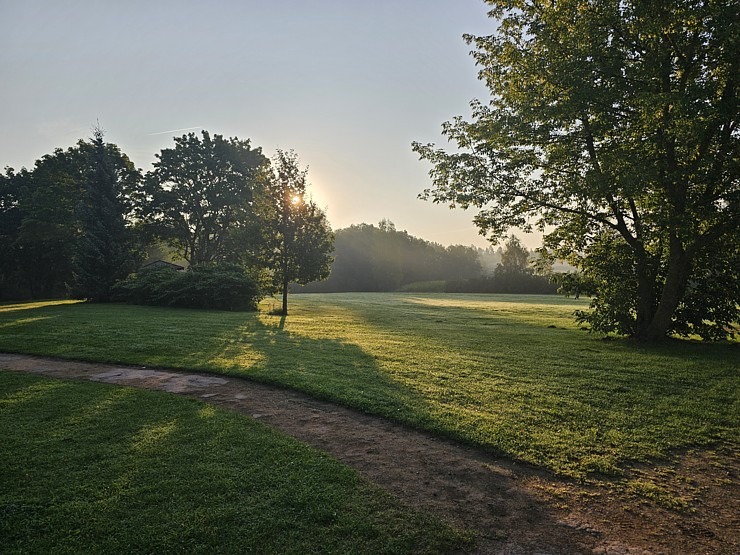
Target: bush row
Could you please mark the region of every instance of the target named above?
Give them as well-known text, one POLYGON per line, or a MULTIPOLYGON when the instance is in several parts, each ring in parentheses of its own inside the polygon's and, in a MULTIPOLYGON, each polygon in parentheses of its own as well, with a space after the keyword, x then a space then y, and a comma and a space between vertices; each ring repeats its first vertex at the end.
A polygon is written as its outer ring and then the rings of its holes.
POLYGON ((113 300, 130 304, 239 311, 255 310, 263 295, 258 276, 249 274, 237 265, 225 264, 214 264, 210 265, 192 266, 187 272, 181 272, 165 267, 145 269, 114 286, 113 300))
POLYGON ((498 272, 490 276, 483 276, 466 280, 450 281, 446 283, 445 291, 451 293, 488 293, 511 294, 556 294, 558 290, 558 285, 552 282, 549 277, 528 273, 510 273, 498 272))

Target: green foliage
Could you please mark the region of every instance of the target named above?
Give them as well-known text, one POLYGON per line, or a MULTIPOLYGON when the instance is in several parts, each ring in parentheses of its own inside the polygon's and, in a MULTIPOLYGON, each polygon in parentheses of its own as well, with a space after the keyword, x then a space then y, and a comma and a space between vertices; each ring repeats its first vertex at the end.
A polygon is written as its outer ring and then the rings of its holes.
POLYGON ((2 486, 0 490, 0 534, 3 554, 42 553, 70 554, 85 553, 259 553, 288 554, 369 552, 382 554, 451 553, 466 545, 466 539, 443 522, 404 507, 336 461, 245 416, 172 395, 92 383, 57 381, 30 375, 0 372, 0 427, 4 431, 0 458, 2 486))
POLYGON ((524 247, 516 236, 512 235, 507 239, 503 252, 501 264, 496 268, 496 273, 501 274, 531 274, 532 270, 530 263, 531 253, 524 247))
POLYGON ((679 303, 673 329, 678 334, 684 336, 695 334, 710 340, 722 340, 730 334, 740 335, 740 320, 738 316, 738 299, 740 299, 740 235, 736 235, 733 242, 727 241, 720 246, 724 252, 723 257, 715 257, 712 252, 706 252, 694 262, 695 270, 688 281, 684 295, 679 303))
POLYGON ((146 223, 151 234, 169 241, 190 264, 239 259, 241 254, 235 250, 232 236, 245 228, 250 229, 255 219, 252 202, 268 162, 259 148, 252 149, 249 140, 243 141, 236 138, 225 139, 220 135, 211 136, 204 130, 201 138, 192 133, 175 138, 175 148, 161 150, 153 171, 146 175, 146 198, 140 202, 140 216, 146 223))
POLYGON ((192 266, 187 272, 179 272, 168 267, 145 269, 114 286, 114 299, 132 304, 204 309, 246 311, 255 310, 263 295, 260 287, 259 278, 255 273, 247 273, 239 265, 222 263, 223 264, 204 264, 192 266))
POLYGON ((411 283, 433 281, 460 280, 477 276, 482 272, 475 248, 457 245, 446 247, 411 236, 405 231, 398 231, 392 222, 383 219, 378 226, 367 224, 354 225, 337 231, 334 246, 334 260, 329 278, 325 281, 305 288, 305 292, 388 291, 396 291, 411 283))
POLYGON ((4 269, 0 271, 0 296, 15 298, 46 298, 66 295, 69 287, 75 284, 79 295, 100 299, 105 297, 112 281, 126 275, 131 269, 135 241, 130 230, 130 217, 139 183, 139 174, 130 161, 115 145, 102 143, 102 135, 91 142, 80 140, 77 145, 66 150, 58 149, 36 161, 33 170, 22 169, 18 173, 8 168, 0 183, 0 235, 4 269))
POLYGON ((657 1, 568 0, 545 4, 528 0, 490 0, 497 28, 487 36, 465 38, 475 46, 474 56, 491 94, 490 103, 473 102, 471 122, 458 118, 443 125, 443 134, 460 148, 451 154, 430 145, 415 144, 413 149, 432 164, 433 187, 422 196, 461 207, 481 207, 475 223, 496 240, 514 226, 546 230, 545 246, 553 258, 568 258, 596 294, 590 311, 581 315, 596 331, 625 333, 646 340, 662 339, 668 334, 699 334, 708 340, 730 336, 740 315, 738 288, 723 276, 736 276, 740 220, 740 136, 738 124, 740 21, 737 3, 685 0, 669 3, 657 1))
POLYGON ((121 154, 117 146, 104 144, 102 129, 96 129, 88 148, 88 167, 84 176, 84 192, 77 209, 81 236, 76 240, 73 251, 73 272, 74 280, 71 291, 72 297, 98 301, 110 301, 113 284, 129 276, 141 260, 141 255, 137 250, 137 239, 126 221, 128 195, 137 188, 140 181, 139 173, 125 155, 121 154))
MULTIPOLYGON (((247 141, 202 133, 201 139, 193 133, 177 138, 173 149, 163 149, 143 185, 140 173, 116 145, 104 144, 102 131, 97 128, 90 142, 82 141, 66 151, 59 149, 37 161, 33 171, 8 169, 0 177, 0 254, 4 259, 0 274, 0 298, 27 298, 72 296, 97 301, 110 300, 113 285, 133 272, 142 258, 144 232, 150 244, 165 243, 192 266, 229 262, 247 268, 261 267, 273 276, 273 289, 286 291, 288 282, 305 283, 328 275, 333 236, 324 212, 305 198, 305 171, 300 171, 294 154, 279 152, 274 173, 269 172, 269 161, 247 141)), ((260 296, 253 278, 245 278, 243 270, 213 271, 202 268, 186 278, 132 280, 116 291, 132 301, 178 306, 253 309, 260 296), (214 287, 210 296, 205 289, 214 287)))
POLYGON ((272 165, 271 172, 257 202, 259 208, 263 239, 259 261, 272 272, 274 289, 282 294, 282 313, 287 315, 289 283, 305 284, 326 278, 329 274, 334 237, 325 213, 312 201, 305 199, 308 169, 300 169, 297 154, 292 151, 287 152, 278 150, 272 165))
POLYGON ((0 174, 0 258, 3 262, 0 266, 0 299, 24 298, 22 282, 18 265, 18 252, 15 243, 22 220, 23 214, 20 204, 22 196, 20 182, 12 168, 6 168, 4 174, 0 174))
POLYGON ((23 169, 17 172, 7 168, 3 190, 4 248, 7 258, 3 259, 4 274, 9 278, 6 287, 14 291, 19 298, 40 298, 66 295, 66 284, 72 281, 72 253, 77 234, 76 207, 82 196, 82 181, 86 166, 85 157, 81 150, 82 140, 78 145, 67 150, 58 149, 36 161, 33 170, 23 169))
POLYGON ((572 319, 573 310, 586 308, 588 301, 549 296, 410 294, 371 294, 296 295, 289 319, 267 314, 196 311, 119 305, 39 303, 0 306, 0 350, 149 366, 187 368, 236 375, 284 386, 463 441, 545 468, 555 473, 580 478, 599 472, 617 473, 632 462, 666 458, 680 448, 721 445, 735 450, 740 443, 740 378, 737 371, 738 344, 708 344, 674 339, 670 344, 644 345, 621 339, 606 341, 580 331, 572 319))
POLYGON ((538 275, 534 273, 533 255, 524 247, 516 236, 512 235, 507 240, 501 253, 501 263, 497 265, 492 275, 448 282, 445 291, 450 292, 521 294, 553 294, 557 292, 557 287, 551 280, 549 265, 543 263, 539 260, 540 271, 545 272, 545 275, 538 275))

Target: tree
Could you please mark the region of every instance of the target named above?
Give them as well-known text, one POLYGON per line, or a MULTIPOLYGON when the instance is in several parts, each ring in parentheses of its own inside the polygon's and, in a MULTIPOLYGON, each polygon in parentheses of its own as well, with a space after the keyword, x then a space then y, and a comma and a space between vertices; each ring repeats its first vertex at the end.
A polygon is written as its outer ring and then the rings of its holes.
POLYGON ((740 302, 739 260, 740 204, 738 105, 740 20, 737 3, 702 0, 563 0, 555 3, 532 0, 491 0, 491 14, 499 23, 495 33, 484 37, 465 36, 492 96, 489 103, 472 102, 473 121, 457 118, 443 125, 443 133, 460 148, 454 154, 416 142, 413 149, 432 164, 433 186, 421 196, 454 205, 482 208, 474 222, 496 241, 511 227, 547 229, 543 250, 552 257, 568 259, 595 290, 591 310, 578 315, 596 331, 622 333, 644 340, 656 340, 672 333, 698 333, 709 340, 731 335, 740 302))
POLYGON ((557 287, 551 283, 551 262, 540 258, 535 259, 530 251, 522 245, 520 240, 512 234, 505 242, 501 255, 501 263, 497 265, 491 279, 492 291, 503 293, 528 294, 547 294, 557 292, 557 287))
POLYGON ((0 174, 0 258, 3 262, 0 266, 0 300, 20 297, 20 278, 18 274, 18 259, 15 244, 22 219, 22 210, 20 205, 21 195, 19 180, 12 168, 6 167, 4 174, 0 174))
POLYGON ((73 296, 94 301, 110 301, 113 285, 133 272, 141 259, 135 236, 131 227, 127 225, 126 217, 133 209, 131 200, 142 178, 131 161, 114 145, 105 143, 103 131, 96 127, 90 142, 83 146, 88 160, 84 178, 84 190, 77 209, 79 221, 79 237, 75 244, 73 253, 74 281, 72 292, 73 296))
POLYGON ((524 247, 516 236, 511 235, 507 241, 501 255, 501 262, 496 269, 496 273, 511 274, 531 274, 532 270, 529 265, 530 255, 529 251, 524 247))
POLYGON ((20 289, 20 279, 18 273, 18 258, 15 244, 22 219, 21 194, 19 179, 12 168, 6 167, 4 174, 0 174, 0 258, 3 262, 0 266, 0 300, 18 298, 20 289))
MULTIPOLYGON (((36 161, 32 169, 23 168, 17 172, 8 167, 0 180, 0 250, 3 262, 0 272, 0 296, 18 298, 48 298, 64 296, 76 285, 76 279, 86 271, 81 264, 81 244, 93 238, 88 232, 95 226, 102 225, 102 198, 90 195, 90 185, 94 182, 96 159, 104 160, 115 182, 110 195, 124 226, 130 227, 134 201, 139 183, 139 173, 116 145, 80 140, 76 145, 65 150, 58 148, 36 161)), ((90 276, 89 285, 96 283, 102 276, 90 276)), ((85 297, 91 296, 86 293, 78 292, 85 297)))
POLYGON ((255 189, 260 187, 259 181, 269 162, 259 148, 251 148, 249 140, 243 141, 236 138, 225 139, 220 135, 211 136, 204 130, 201 138, 192 133, 175 138, 175 148, 164 149, 157 155, 158 161, 154 163, 154 170, 147 175, 146 186, 148 198, 141 204, 145 207, 142 216, 154 234, 166 240, 179 251, 183 258, 193 265, 223 260, 231 260, 237 257, 229 236, 255 217, 252 208, 255 189))
POLYGON ((66 285, 72 281, 72 253, 77 234, 77 226, 75 208, 81 196, 81 175, 84 167, 78 146, 66 150, 58 149, 36 161, 33 170, 21 169, 15 177, 21 195, 18 208, 21 220, 13 246, 15 251, 18 271, 27 288, 30 298, 51 298, 67 294, 66 285))
POLYGON ((306 192, 308 168, 300 169, 296 152, 278 150, 273 160, 272 173, 260 203, 265 244, 263 262, 272 272, 275 289, 282 294, 282 315, 288 315, 288 295, 290 283, 304 284, 325 278, 329 275, 334 237, 325 214, 314 202, 306 199, 306 192))

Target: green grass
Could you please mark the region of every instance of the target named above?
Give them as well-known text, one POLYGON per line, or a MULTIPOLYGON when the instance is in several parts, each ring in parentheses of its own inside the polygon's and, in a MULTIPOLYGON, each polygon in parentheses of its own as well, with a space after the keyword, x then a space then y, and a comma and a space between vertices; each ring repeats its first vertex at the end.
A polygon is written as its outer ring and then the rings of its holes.
POLYGON ((604 340, 576 328, 571 313, 586 302, 549 296, 410 294, 368 294, 303 295, 291 297, 291 314, 286 318, 261 314, 206 312, 125 306, 44 303, 0 306, 0 350, 93 360, 196 369, 244 376, 289 387, 477 445, 548 469, 558 474, 581 478, 593 473, 617 473, 632 461, 644 461, 668 456, 675 449, 724 443, 735 447, 740 441, 740 347, 737 343, 713 345, 678 340, 655 346, 642 346, 626 340, 604 340))
POLYGON ((351 553, 449 553, 468 541, 442 523, 405 508, 336 461, 249 418, 192 400, 166 394, 100 384, 63 381, 3 371, 0 375, 0 428, 3 432, 0 453, 0 544, 2 553, 258 553, 262 554, 351 553))

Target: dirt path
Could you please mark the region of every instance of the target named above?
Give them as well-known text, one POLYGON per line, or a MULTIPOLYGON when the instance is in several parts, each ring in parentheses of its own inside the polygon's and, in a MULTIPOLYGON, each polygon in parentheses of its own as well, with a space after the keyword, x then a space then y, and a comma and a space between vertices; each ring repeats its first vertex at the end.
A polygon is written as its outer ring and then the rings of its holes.
MULTIPOLYGON (((669 511, 650 502, 610 491, 605 487, 586 486, 558 480, 541 471, 341 407, 311 399, 301 394, 232 377, 76 362, 0 353, 0 369, 32 372, 63 379, 83 379, 165 391, 186 395, 242 412, 334 456, 409 505, 429 511, 478 534, 477 553, 516 554, 732 554, 740 552, 740 521, 737 502, 740 497, 738 461, 731 455, 692 453, 679 458, 667 469, 680 494, 692 496, 692 511, 669 511)), ((665 469, 640 469, 641 475, 664 473, 665 469)))

